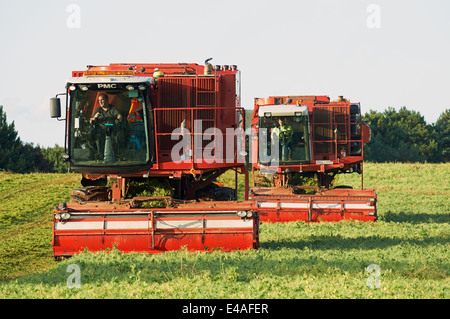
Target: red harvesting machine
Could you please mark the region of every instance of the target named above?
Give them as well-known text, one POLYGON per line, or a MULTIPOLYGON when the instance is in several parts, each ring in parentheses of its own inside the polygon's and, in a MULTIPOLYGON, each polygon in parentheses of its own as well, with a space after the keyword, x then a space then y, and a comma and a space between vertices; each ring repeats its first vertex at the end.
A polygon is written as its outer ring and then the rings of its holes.
POLYGON ((74 71, 66 83, 66 91, 49 100, 51 117, 65 121, 65 158, 71 170, 82 174, 81 187, 72 190, 69 202, 60 204, 54 210, 52 244, 55 258, 70 256, 84 250, 95 251, 116 248, 123 252, 143 252, 154 253, 183 249, 198 251, 255 249, 259 247, 259 221, 335 221, 345 219, 376 220, 376 193, 372 190, 341 188, 330 188, 335 174, 355 171, 362 173, 363 145, 370 137, 370 129, 361 121, 359 105, 343 100, 330 102, 326 96, 299 96, 256 99, 250 134, 245 129, 245 111, 240 104, 240 72, 236 66, 212 66, 208 59, 203 66, 194 63, 162 64, 112 64, 105 66, 88 66, 86 71, 74 71), (228 171, 234 172, 235 189, 222 186, 216 179, 228 171), (245 177, 244 200, 237 201, 239 173, 245 177), (250 190, 246 158, 252 162, 253 186, 250 190), (303 186, 307 177, 316 177, 317 186, 303 186), (249 157, 246 151, 246 135, 250 135, 249 157), (61 112, 61 95, 65 96, 65 110, 61 112), (266 181, 265 187, 256 184, 261 177, 266 181), (168 193, 153 192, 167 187, 168 193))
POLYGON ((155 253, 184 248, 191 250, 238 250, 259 248, 259 216, 253 201, 236 202, 238 173, 245 176, 245 199, 248 199, 248 173, 245 166, 245 154, 238 149, 243 145, 236 131, 243 126, 244 110, 240 105, 240 72, 236 66, 212 66, 208 61, 203 65, 182 63, 174 64, 111 64, 107 66, 88 66, 86 71, 74 71, 67 82, 65 91, 50 100, 51 117, 65 120, 65 158, 71 170, 82 173, 81 187, 72 190, 70 202, 59 204, 54 211, 52 244, 55 258, 69 256, 84 250, 95 251, 116 247, 123 252, 144 252, 155 253), (236 189, 224 187, 215 181, 218 177, 229 170, 234 171, 236 189), (150 191, 155 187, 154 180, 168 186, 171 195, 156 196, 150 191), (66 107, 62 113, 60 95, 66 96, 66 107))
POLYGON ((370 141, 370 128, 361 120, 360 103, 352 103, 341 96, 333 102, 326 96, 274 96, 267 98, 256 98, 252 116, 251 158, 253 177, 253 186, 250 190, 250 199, 255 200, 261 222, 311 221, 338 221, 346 219, 365 221, 373 221, 377 220, 376 207, 376 191, 363 188, 363 145, 370 141), (361 173, 361 189, 354 189, 348 186, 333 186, 333 180, 337 174, 350 173, 361 173))

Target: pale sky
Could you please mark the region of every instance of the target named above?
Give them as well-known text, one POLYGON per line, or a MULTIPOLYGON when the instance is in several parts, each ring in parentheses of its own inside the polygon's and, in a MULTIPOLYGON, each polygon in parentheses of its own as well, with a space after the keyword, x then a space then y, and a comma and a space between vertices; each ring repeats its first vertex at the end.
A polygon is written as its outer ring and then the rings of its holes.
POLYGON ((252 110, 254 98, 275 95, 328 95, 333 100, 340 94, 354 102, 360 102, 363 114, 373 109, 381 112, 390 106, 398 110, 402 106, 420 112, 428 123, 434 123, 442 112, 450 106, 448 95, 450 88, 450 0, 382 0, 254 1, 241 0, 213 1, 180 0, 148 1, 79 1, 75 0, 11 1, 0 0, 0 103, 7 115, 8 124, 13 121, 22 141, 47 146, 64 145, 64 123, 49 117, 49 99, 64 90, 65 83, 73 70, 84 71, 87 65, 107 65, 111 63, 204 63, 205 59, 212 57, 211 63, 222 65, 237 65, 242 73, 242 106, 252 110))

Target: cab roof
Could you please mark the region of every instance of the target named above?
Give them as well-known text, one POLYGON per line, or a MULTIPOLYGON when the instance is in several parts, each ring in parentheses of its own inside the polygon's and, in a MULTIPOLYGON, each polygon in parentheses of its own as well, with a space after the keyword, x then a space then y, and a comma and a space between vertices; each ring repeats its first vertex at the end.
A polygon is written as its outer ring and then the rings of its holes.
POLYGON ((304 115, 308 115, 308 107, 303 105, 265 105, 259 107, 259 111, 258 113, 259 117, 264 117, 266 112, 267 113, 271 113, 271 116, 294 116, 296 112, 297 113, 301 112, 303 116, 304 115))

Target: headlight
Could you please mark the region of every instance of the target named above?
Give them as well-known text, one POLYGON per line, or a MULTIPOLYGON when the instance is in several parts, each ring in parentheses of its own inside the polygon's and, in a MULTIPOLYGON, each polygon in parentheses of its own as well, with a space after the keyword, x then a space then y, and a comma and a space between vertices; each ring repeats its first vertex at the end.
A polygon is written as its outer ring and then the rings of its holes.
POLYGON ((248 211, 244 210, 240 210, 242 211, 237 211, 236 213, 239 217, 244 218, 249 218, 253 216, 253 212, 250 210, 248 211))
POLYGON ((247 216, 247 211, 237 211, 237 212, 236 214, 240 217, 242 218, 247 216))
POLYGON ((60 214, 60 219, 63 220, 68 220, 71 216, 68 212, 64 212, 60 214))

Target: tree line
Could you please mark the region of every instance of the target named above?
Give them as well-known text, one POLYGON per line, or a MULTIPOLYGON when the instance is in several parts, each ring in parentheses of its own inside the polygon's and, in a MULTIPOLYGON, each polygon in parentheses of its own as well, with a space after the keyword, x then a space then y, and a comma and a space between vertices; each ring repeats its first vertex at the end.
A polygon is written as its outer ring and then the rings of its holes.
POLYGON ((378 112, 371 110, 362 117, 362 120, 368 124, 371 129, 371 141, 364 145, 364 160, 372 162, 448 162, 450 159, 450 108, 443 111, 436 122, 432 124, 428 124, 420 113, 403 107, 398 111, 391 107, 382 112, 378 112))
MULTIPOLYGON (((371 127, 371 141, 364 146, 364 160, 371 162, 450 162, 450 108, 442 112, 436 123, 428 124, 420 113, 403 107, 398 111, 389 106, 383 113, 371 110, 362 116, 362 120, 371 127)), ((3 106, 0 105, 0 170, 22 173, 41 172, 64 173, 68 171, 68 165, 63 159, 64 148, 58 145, 46 148, 23 142, 18 135, 13 122, 8 124, 6 114, 3 110, 3 106)))
POLYGON ((68 165, 63 160, 62 155, 65 149, 57 145, 45 148, 21 141, 15 128, 14 122, 8 124, 6 114, 3 110, 3 106, 0 105, 0 170, 21 173, 43 172, 64 173, 68 171, 68 165))

